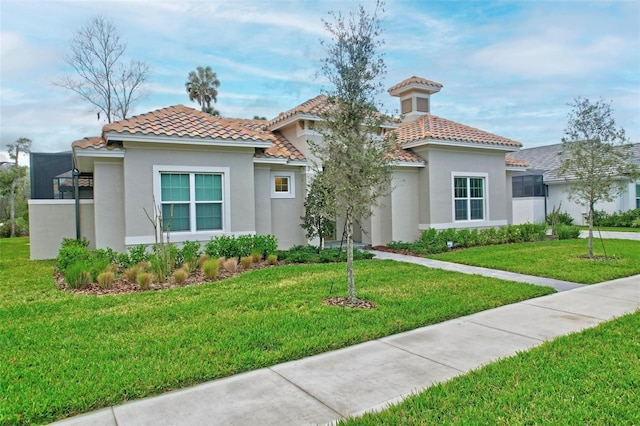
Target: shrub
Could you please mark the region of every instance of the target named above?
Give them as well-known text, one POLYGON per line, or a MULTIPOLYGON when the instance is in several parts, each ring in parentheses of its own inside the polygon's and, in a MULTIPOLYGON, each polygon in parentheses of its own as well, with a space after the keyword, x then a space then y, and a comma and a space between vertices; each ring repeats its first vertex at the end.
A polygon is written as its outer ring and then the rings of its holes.
POLYGON ((142 290, 147 290, 151 287, 150 286, 152 280, 152 276, 150 273, 146 272, 142 272, 137 274, 136 281, 142 290))
POLYGON ((235 257, 233 258, 227 259, 223 264, 224 269, 227 271, 231 273, 235 273, 237 270, 238 262, 236 258, 235 257))
POLYGON ((86 263, 82 262, 77 262, 67 268, 64 272, 64 276, 68 286, 73 289, 77 289, 87 285, 91 282, 91 275, 89 271, 90 265, 86 263))
POLYGON ((133 265, 139 264, 140 262, 144 262, 149 260, 149 253, 147 253, 147 249, 145 245, 137 245, 129 248, 129 254, 128 256, 129 260, 128 266, 133 265))
MULTIPOLYGON (((20 216, 15 219, 15 229, 14 227, 15 236, 18 237, 28 236, 29 232, 28 221, 20 216)), ((9 238, 11 235, 11 224, 10 220, 8 220, 0 226, 0 238, 9 238)))
POLYGON ((259 252, 263 257, 275 252, 277 249, 277 239, 272 235, 263 235, 259 236, 253 235, 242 235, 237 238, 233 236, 221 236, 212 238, 205 246, 204 251, 212 258, 224 257, 229 258, 234 257, 238 258, 249 255, 253 252, 259 252))
POLYGON ((107 271, 102 273, 98 275, 97 280, 98 283, 101 289, 108 289, 112 288, 115 277, 114 273, 112 272, 107 271))
POLYGON ((277 255, 273 254, 269 254, 267 258, 267 262, 271 265, 273 265, 277 264, 278 260, 278 259, 277 255))
POLYGON ((177 257, 176 262, 183 263, 188 263, 190 266, 190 272, 196 271, 198 264, 198 260, 201 253, 201 244, 196 241, 185 241, 182 246, 177 257))
POLYGON ((640 228, 640 217, 636 219, 631 223, 631 227, 636 228, 640 228))
POLYGON ((135 266, 131 266, 133 267, 127 268, 124 272, 125 277, 128 281, 132 282, 136 282, 137 276, 139 272, 139 268, 135 266))
POLYGON ((56 263, 59 270, 64 273, 71 265, 79 263, 88 263, 91 258, 91 251, 87 249, 83 241, 79 241, 68 239, 64 239, 56 260, 56 263))
POLYGON ((253 261, 251 256, 245 256, 241 258, 241 263, 242 267, 244 270, 248 270, 251 266, 252 265, 253 261))
POLYGON ((574 239, 578 238, 580 234, 580 228, 576 226, 571 226, 560 224, 557 228, 557 236, 559 240, 574 239))
POLYGON ((208 280, 212 280, 216 278, 217 278, 218 272, 220 265, 218 261, 219 260, 209 259, 203 263, 203 271, 208 280))
POLYGON ((594 223, 596 226, 619 227, 632 227, 634 222, 640 218, 640 208, 636 208, 636 209, 609 214, 603 211, 594 211, 594 223))
POLYGON ((107 265, 106 270, 104 271, 113 273, 115 275, 118 271, 119 268, 117 264, 116 264, 110 263, 112 264, 107 265))
POLYGON ((232 236, 219 236, 211 239, 205 246, 205 253, 214 258, 227 257, 234 257, 238 256, 238 244, 236 239, 232 236))
POLYGON ((185 268, 181 268, 176 270, 173 272, 173 278, 175 283, 179 285, 183 284, 186 280, 189 275, 189 270, 185 268))
POLYGON ((546 220, 547 225, 561 224, 568 225, 573 225, 573 218, 569 213, 565 212, 559 212, 553 211, 547 215, 546 220))

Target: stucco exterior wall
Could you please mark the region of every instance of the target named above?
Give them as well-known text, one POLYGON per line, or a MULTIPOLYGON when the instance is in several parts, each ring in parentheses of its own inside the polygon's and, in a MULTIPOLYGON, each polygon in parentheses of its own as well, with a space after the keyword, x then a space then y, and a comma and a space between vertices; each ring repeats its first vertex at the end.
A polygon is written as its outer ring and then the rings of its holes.
MULTIPOLYGON (((75 200, 29 200, 30 252, 31 260, 52 259, 56 258, 63 238, 76 238, 75 200)), ((87 238, 90 242, 89 248, 95 248, 94 205, 92 200, 84 200, 80 201, 80 236, 87 238)))
POLYGON ((270 195, 271 190, 270 171, 270 167, 255 167, 254 174, 255 205, 256 217, 256 233, 259 235, 263 235, 272 234, 271 198, 270 195))
MULTIPOLYGON (((454 228, 476 228, 507 225, 509 219, 507 203, 511 203, 511 195, 507 189, 505 160, 503 151, 482 149, 430 146, 425 149, 414 151, 427 160, 428 166, 428 179, 429 215, 429 222, 420 224, 421 229, 427 229, 431 227, 438 229, 454 228), (453 175, 463 177, 485 177, 485 205, 484 220, 464 221, 455 221, 453 210, 453 175)), ((421 198, 426 194, 420 193, 421 198)))
MULTIPOLYGON (((185 146, 170 144, 133 143, 125 141, 126 154, 124 160, 124 194, 126 200, 124 208, 125 218, 125 242, 127 246, 139 244, 150 244, 154 242, 154 230, 143 209, 153 216, 154 166, 168 166, 181 168, 186 172, 195 167, 214 168, 228 168, 230 174, 224 178, 229 180, 230 190, 228 195, 230 210, 230 227, 217 234, 239 234, 256 232, 255 217, 255 202, 253 197, 255 193, 254 164, 253 166, 254 148, 228 147, 185 146)), ((211 233, 205 234, 171 233, 171 241, 178 242, 189 240, 209 241, 211 233)))
POLYGON ((409 169, 405 170, 395 170, 392 179, 391 208, 392 216, 391 220, 392 226, 392 231, 391 240, 383 242, 386 244, 391 241, 414 241, 420 237, 419 222, 419 211, 420 205, 417 194, 419 194, 419 169, 409 169))
POLYGON ((271 233, 278 239, 278 245, 280 249, 287 249, 297 245, 303 245, 307 243, 303 228, 300 227, 301 221, 300 217, 304 215, 304 200, 306 188, 306 179, 299 167, 294 169, 289 168, 283 170, 295 172, 295 198, 271 198, 271 233))
MULTIPOLYGON (((569 213, 574 219, 574 225, 585 225, 589 222, 586 217, 588 210, 587 206, 569 200, 568 196, 570 189, 570 184, 566 183, 560 184, 548 184, 548 193, 547 210, 550 214, 553 209, 559 206, 561 211, 569 213)), ((606 202, 596 203, 595 210, 603 210, 610 214, 621 210, 622 200, 626 195, 618 196, 611 202, 606 202)))
POLYGON ((95 223, 99 225, 95 227, 95 246, 100 249, 109 247, 120 252, 125 252, 125 223, 124 208, 125 202, 123 164, 122 159, 108 160, 95 161, 94 170, 94 209, 95 223))
POLYGON ((544 197, 522 197, 520 198, 513 198, 512 207, 513 205, 513 224, 536 223, 542 223, 546 221, 545 210, 545 201, 544 197))

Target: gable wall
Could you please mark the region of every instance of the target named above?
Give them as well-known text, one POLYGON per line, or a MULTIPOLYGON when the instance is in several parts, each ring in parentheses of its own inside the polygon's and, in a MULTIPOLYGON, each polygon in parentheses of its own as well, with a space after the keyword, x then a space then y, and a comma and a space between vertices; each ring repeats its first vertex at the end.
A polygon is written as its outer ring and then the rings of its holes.
MULTIPOLYGON (((234 148, 195 146, 181 146, 176 144, 124 143, 126 151, 124 162, 125 232, 127 245, 154 243, 153 227, 145 214, 144 209, 153 216, 153 167, 157 165, 184 167, 185 171, 189 171, 189 167, 224 167, 230 169, 230 229, 224 231, 238 234, 255 232, 254 171, 253 160, 254 148, 234 148)), ((173 232, 171 236, 172 241, 178 242, 181 236, 173 232)), ((192 241, 195 237, 184 237, 192 241)), ((202 240, 210 240, 210 235, 202 240)))
POLYGON ((95 248, 105 248, 109 247, 120 252, 126 251, 125 246, 125 221, 124 208, 125 200, 123 159, 101 159, 94 162, 94 206, 95 228, 95 248))

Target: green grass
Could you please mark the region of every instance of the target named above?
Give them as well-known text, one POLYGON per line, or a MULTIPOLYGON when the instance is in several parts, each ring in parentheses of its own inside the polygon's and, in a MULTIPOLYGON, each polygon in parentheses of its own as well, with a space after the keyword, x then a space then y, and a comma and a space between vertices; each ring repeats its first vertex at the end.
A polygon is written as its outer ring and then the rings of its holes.
POLYGON ((164 291, 99 297, 66 293, 56 289, 52 279, 53 262, 28 262, 27 239, 0 240, 0 424, 43 423, 130 400, 346 346, 506 304, 551 293, 552 289, 442 271, 389 261, 362 261, 356 263, 356 286, 359 296, 378 304, 375 310, 351 310, 322 305, 333 284, 333 294, 345 295, 344 264, 295 265, 259 270, 225 281, 164 291))
MULTIPOLYGON (((604 240, 604 245, 608 256, 618 259, 609 261, 591 260, 583 257, 587 252, 587 241, 583 239, 578 240, 546 241, 539 242, 477 247, 428 256, 435 259, 520 273, 569 281, 578 283, 591 284, 633 275, 640 274, 640 241, 620 240, 604 240)), ((602 256, 603 252, 600 240, 594 240, 594 255, 602 256)))
POLYGON ((341 425, 415 425, 440 424, 481 425, 567 424, 580 425, 640 425, 640 333, 640 311, 579 333, 562 337, 531 350, 489 365, 445 383, 434 386, 382 412, 344 421, 341 425))

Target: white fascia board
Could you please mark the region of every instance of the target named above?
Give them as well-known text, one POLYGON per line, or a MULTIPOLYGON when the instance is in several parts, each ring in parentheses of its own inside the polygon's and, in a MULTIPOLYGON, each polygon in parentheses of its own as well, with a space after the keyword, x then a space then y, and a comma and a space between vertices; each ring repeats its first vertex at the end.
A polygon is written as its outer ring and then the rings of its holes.
POLYGON ((528 167, 520 166, 511 166, 507 165, 506 168, 507 171, 524 171, 528 170, 528 167))
MULTIPOLYGON (((75 205, 75 199, 30 199, 26 201, 28 201, 28 205, 75 205)), ((90 205, 94 204, 94 199, 79 199, 79 203, 82 205, 90 205)))
POLYGON ((305 167, 308 165, 306 160, 291 160, 287 163, 290 165, 294 166, 305 167))
POLYGON ((407 143, 402 146, 404 148, 412 148, 427 145, 461 147, 502 151, 509 152, 519 151, 520 147, 511 147, 502 145, 486 144, 475 142, 469 142, 449 140, 444 140, 427 138, 407 143))
POLYGON ((296 113, 290 117, 273 125, 268 128, 272 131, 277 130, 288 125, 296 122, 300 120, 316 121, 318 122, 325 121, 316 115, 300 113, 296 113))
POLYGON ((109 149, 101 148, 103 149, 89 148, 80 149, 74 148, 73 152, 76 157, 92 157, 115 158, 124 158, 125 154, 124 150, 109 149))
POLYGON ((287 164, 288 162, 286 158, 254 158, 253 161, 254 164, 287 164))
POLYGON ((390 164, 394 167, 407 167, 422 168, 426 167, 424 163, 413 162, 403 161, 395 161, 390 164))
POLYGON ((126 134, 114 132, 107 132, 104 137, 108 140, 116 140, 126 142, 143 142, 164 143, 173 144, 180 143, 193 145, 216 146, 235 147, 258 148, 267 148, 272 146, 272 141, 261 141, 249 139, 238 140, 234 140, 207 138, 193 138, 187 137, 148 135, 126 134))

